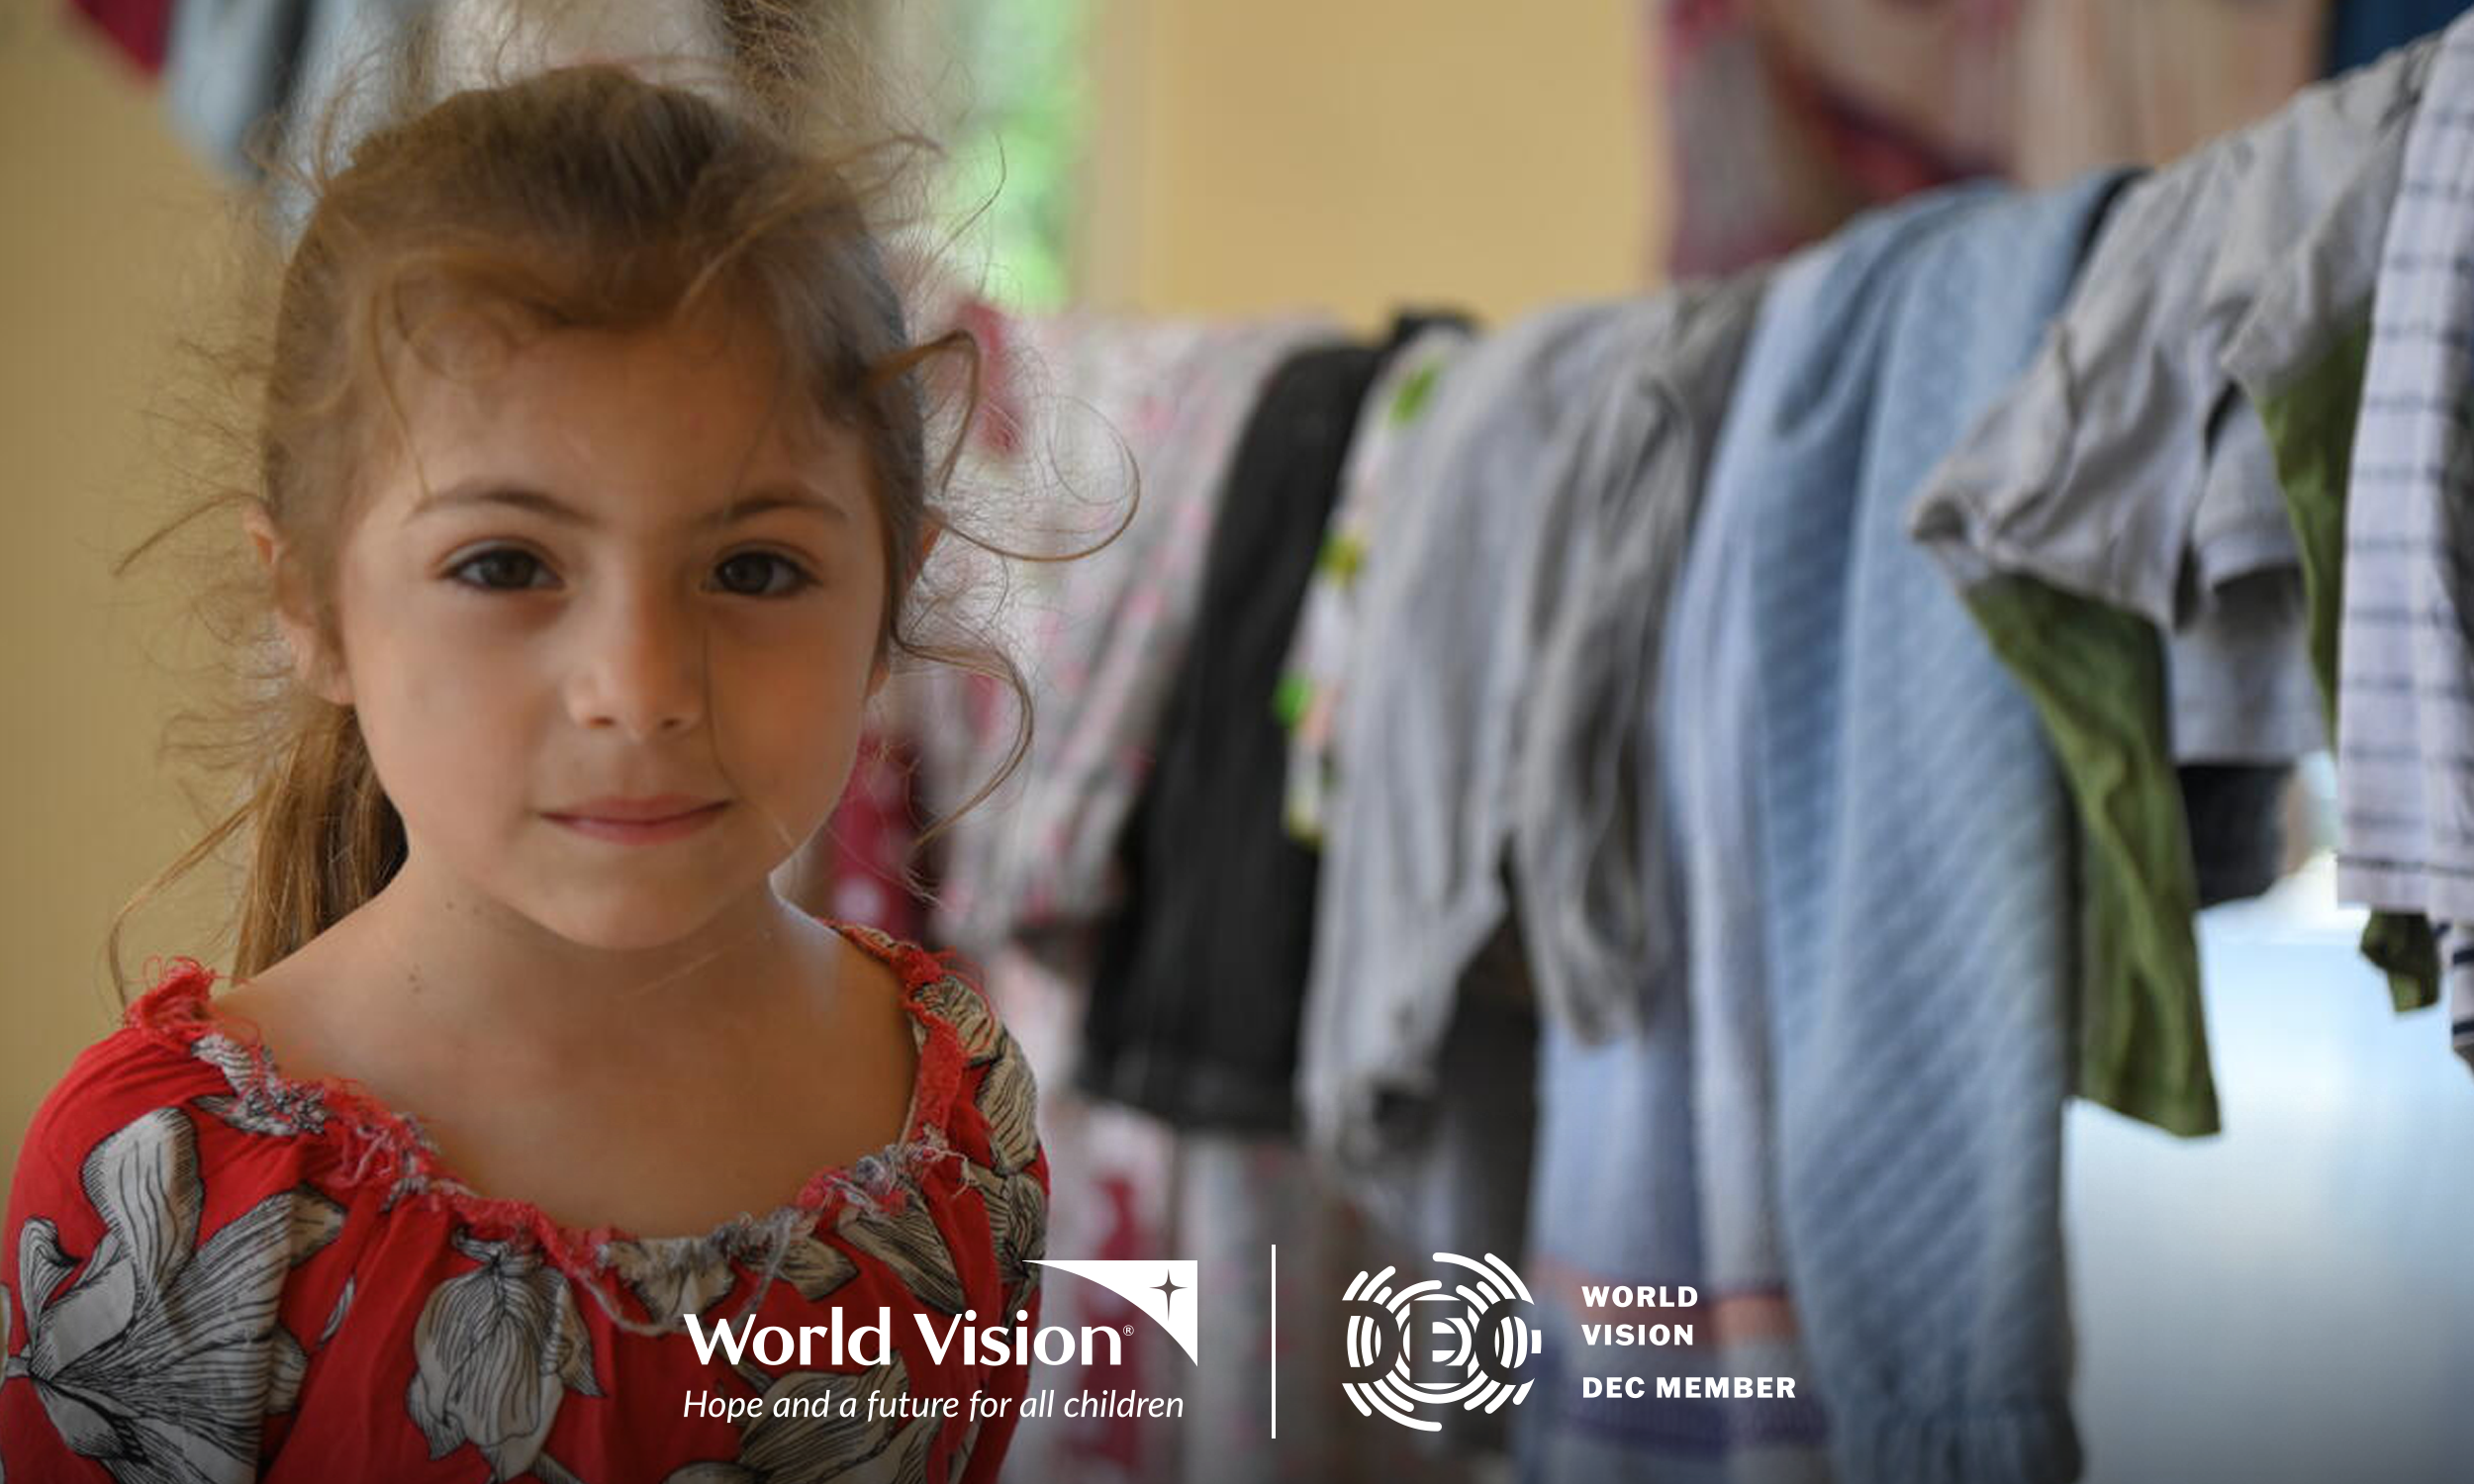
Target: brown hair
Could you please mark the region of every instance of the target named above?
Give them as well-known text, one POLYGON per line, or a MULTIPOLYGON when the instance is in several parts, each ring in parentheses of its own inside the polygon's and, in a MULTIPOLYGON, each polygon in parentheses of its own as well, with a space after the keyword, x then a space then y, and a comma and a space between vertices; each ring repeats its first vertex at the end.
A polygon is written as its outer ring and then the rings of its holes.
MULTIPOLYGON (((359 491, 354 480, 401 422, 389 370, 405 354, 420 358, 451 318, 488 326, 503 339, 572 328, 648 329, 712 308, 749 314, 772 330, 793 412, 856 433, 874 479, 887 579, 879 657, 936 660, 999 679, 1022 703, 1004 766, 961 806, 966 810, 995 790, 1029 747, 1027 688, 1003 650, 957 628, 944 641, 923 636, 917 577, 933 529, 960 530, 942 504, 978 393, 977 349, 963 330, 914 343, 870 217, 915 139, 836 152, 819 149, 762 107, 734 107, 613 65, 577 65, 456 94, 360 139, 345 165, 307 180, 311 209, 252 336, 263 351, 241 357, 257 397, 241 478, 206 497, 130 553, 122 568, 206 512, 255 508, 280 535, 286 557, 271 578, 256 572, 221 593, 221 634, 243 655, 243 699, 221 738, 250 764, 246 795, 118 914, 107 951, 125 995, 119 940, 132 911, 235 841, 246 842, 245 878, 236 911, 235 974, 247 976, 284 958, 376 894, 404 862, 404 825, 379 785, 352 712, 308 693, 276 661, 267 620, 280 601, 332 634, 334 557, 359 491), (930 370, 950 357, 960 415, 930 416, 930 370), (931 432, 954 438, 944 458, 930 457, 931 432)), ((400 85, 421 92, 417 67, 400 85)))

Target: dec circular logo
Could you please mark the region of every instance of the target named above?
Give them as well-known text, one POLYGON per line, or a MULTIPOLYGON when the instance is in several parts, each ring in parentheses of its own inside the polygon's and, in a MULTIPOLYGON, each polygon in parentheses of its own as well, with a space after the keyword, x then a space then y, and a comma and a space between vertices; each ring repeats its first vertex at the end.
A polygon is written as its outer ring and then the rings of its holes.
POLYGON ((1416 1413, 1458 1409, 1488 1412, 1525 1400, 1534 1380, 1522 1374, 1528 1360, 1542 1348, 1543 1335, 1522 1313, 1534 1302, 1518 1273, 1490 1252, 1475 1259, 1449 1252, 1435 1252, 1436 1264, 1465 1270, 1451 1286, 1435 1278, 1395 1287, 1395 1267, 1355 1276, 1339 1304, 1346 1324, 1343 1389, 1362 1415, 1380 1415, 1402 1426, 1423 1431, 1440 1431, 1441 1424, 1416 1413), (1422 1376, 1417 1360, 1422 1344, 1427 1366, 1422 1376))

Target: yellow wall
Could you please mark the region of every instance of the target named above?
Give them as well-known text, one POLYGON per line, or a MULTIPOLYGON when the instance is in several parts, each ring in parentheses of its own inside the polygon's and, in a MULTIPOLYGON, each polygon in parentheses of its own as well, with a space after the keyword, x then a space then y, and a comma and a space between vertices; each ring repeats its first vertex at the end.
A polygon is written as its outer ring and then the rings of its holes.
MULTIPOLYGON (((0 1179, 11 1169, 24 1121, 78 1048, 108 1030, 114 1006, 100 948, 113 909, 184 844, 195 817, 153 761, 162 720, 179 696, 170 631, 182 610, 173 571, 114 582, 109 561, 162 510, 167 454, 146 414, 171 389, 170 343, 198 323, 222 232, 213 181, 167 131, 155 93, 54 0, 0 0, 0 603, 5 603, 5 874, 0 882, 0 936, 11 956, 0 983, 0 1179)), ((1532 7, 1380 0, 1331 7, 1298 0, 1094 0, 1094 147, 1089 179, 1083 278, 1093 302, 1149 312, 1239 314, 1313 305, 1371 325, 1401 303, 1465 307, 1493 320, 1559 297, 1621 292, 1639 283, 1647 233, 1631 6, 1605 2, 1532 7)), ((190 951, 223 963, 202 892, 140 921, 132 956, 190 951)))
MULTIPOLYGON (((153 748, 174 690, 164 628, 177 608, 172 574, 159 570, 139 584, 112 580, 109 561, 162 507, 160 440, 145 412, 163 388, 167 329, 183 321, 215 218, 209 180, 165 131, 153 94, 106 45, 50 0, 0 0, 0 757, 6 757, 0 931, 9 959, 0 976, 0 1176, 13 1167, 18 1137, 38 1101, 80 1047, 109 1029, 116 1006, 100 952, 114 908, 179 849, 190 817, 174 787, 157 779, 153 748)), ((186 951, 195 945, 174 913, 154 920, 137 953, 186 951)))
POLYGON ((1106 306, 1155 312, 1257 313, 1299 306, 1332 309, 1369 325, 1402 303, 1465 307, 1491 321, 1561 298, 1622 293, 1640 286, 1661 227, 1645 178, 1664 153, 1644 130, 1634 4, 1597 0, 1521 7, 1463 0, 1095 0, 1095 144, 1083 257, 1088 297, 1106 306))

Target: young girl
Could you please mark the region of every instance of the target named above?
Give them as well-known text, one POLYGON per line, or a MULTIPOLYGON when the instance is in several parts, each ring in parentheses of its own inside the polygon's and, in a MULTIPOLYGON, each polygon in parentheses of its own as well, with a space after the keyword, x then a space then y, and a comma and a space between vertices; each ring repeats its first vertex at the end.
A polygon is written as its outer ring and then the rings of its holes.
POLYGON ((238 826, 254 837, 234 980, 175 959, 41 1108, 20 1159, 0 1266, 0 1471, 7 1479, 761 1481, 993 1478, 1027 1372, 925 1338, 1034 1320, 1047 1192, 1025 1063, 977 992, 922 950, 808 917, 775 894, 770 874, 827 819, 851 766, 863 708, 899 653, 923 654, 906 603, 937 525, 919 375, 938 344, 912 345, 850 178, 757 118, 599 65, 462 93, 366 139, 323 189, 283 274, 245 523, 291 673, 284 724, 238 826), (813 1345, 708 1348, 714 1336, 780 1329, 813 1345))

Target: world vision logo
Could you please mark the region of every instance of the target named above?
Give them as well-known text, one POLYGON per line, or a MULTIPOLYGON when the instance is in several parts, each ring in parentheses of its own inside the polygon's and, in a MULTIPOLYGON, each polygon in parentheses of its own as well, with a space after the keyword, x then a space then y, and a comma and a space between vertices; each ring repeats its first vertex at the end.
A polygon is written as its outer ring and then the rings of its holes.
POLYGON ((1435 1432, 1442 1424, 1415 1414, 1454 1408, 1490 1413, 1526 1399, 1534 1380, 1522 1374, 1527 1361, 1542 1348, 1543 1333, 1520 1312, 1534 1304, 1528 1289, 1514 1269, 1489 1252, 1476 1259, 1436 1252, 1435 1263, 1463 1269, 1472 1276, 1449 1287, 1440 1278, 1394 1287, 1394 1267, 1355 1276, 1340 1303, 1347 1327, 1343 1389, 1362 1415, 1380 1414, 1410 1429, 1435 1432), (1425 1377, 1414 1374, 1420 1344, 1429 1364, 1425 1377))
POLYGON ((1198 1365, 1198 1259, 1031 1259, 1046 1267, 1072 1273, 1110 1290, 1150 1316, 1198 1365))

